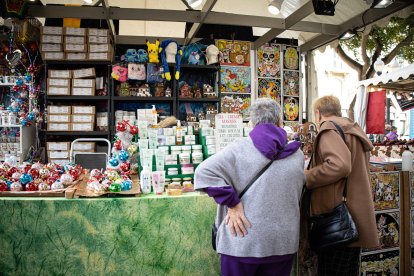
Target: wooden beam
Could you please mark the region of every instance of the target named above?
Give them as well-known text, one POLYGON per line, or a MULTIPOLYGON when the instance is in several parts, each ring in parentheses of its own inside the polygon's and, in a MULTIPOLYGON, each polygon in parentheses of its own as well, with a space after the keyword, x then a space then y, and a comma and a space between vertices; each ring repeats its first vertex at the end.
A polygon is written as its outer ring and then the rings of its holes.
POLYGON ((213 8, 217 1, 218 0, 207 0, 203 7, 201 11, 200 20, 200 22, 198 23, 194 23, 188 33, 186 37, 186 41, 188 38, 188 42, 185 44, 190 44, 199 30, 210 12, 213 8))

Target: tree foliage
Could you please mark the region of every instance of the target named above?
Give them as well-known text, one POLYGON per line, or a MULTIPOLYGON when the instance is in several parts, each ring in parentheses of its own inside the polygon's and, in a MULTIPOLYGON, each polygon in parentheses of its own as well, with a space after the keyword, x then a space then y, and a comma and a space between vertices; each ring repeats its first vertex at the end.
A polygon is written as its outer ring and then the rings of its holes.
POLYGON ((339 56, 351 67, 358 71, 360 80, 367 79, 373 77, 375 73, 373 65, 379 57, 387 64, 391 62, 396 56, 413 64, 414 60, 414 10, 408 18, 392 17, 389 23, 384 27, 378 27, 375 23, 367 34, 364 29, 351 39, 346 41, 341 41, 336 50, 339 56))

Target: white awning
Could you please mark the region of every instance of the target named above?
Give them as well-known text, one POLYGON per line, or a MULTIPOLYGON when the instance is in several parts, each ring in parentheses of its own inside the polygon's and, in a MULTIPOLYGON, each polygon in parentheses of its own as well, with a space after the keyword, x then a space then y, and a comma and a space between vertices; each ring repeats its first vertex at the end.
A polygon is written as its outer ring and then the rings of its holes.
POLYGON ((392 90, 409 91, 414 91, 414 64, 410 65, 393 72, 387 73, 377 77, 361 81, 360 81, 358 86, 366 86, 364 87, 373 86, 392 90))

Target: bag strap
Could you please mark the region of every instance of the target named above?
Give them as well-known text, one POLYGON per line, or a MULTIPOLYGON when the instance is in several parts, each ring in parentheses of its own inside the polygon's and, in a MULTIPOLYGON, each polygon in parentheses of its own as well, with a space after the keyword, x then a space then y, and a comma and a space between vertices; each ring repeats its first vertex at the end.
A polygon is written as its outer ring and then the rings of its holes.
POLYGON ((285 149, 287 144, 283 146, 283 147, 278 153, 275 157, 274 159, 267 163, 267 165, 260 171, 259 172, 249 183, 243 190, 240 194, 239 197, 240 200, 243 196, 256 181, 266 170, 270 167, 274 160, 276 160, 284 150, 285 149))

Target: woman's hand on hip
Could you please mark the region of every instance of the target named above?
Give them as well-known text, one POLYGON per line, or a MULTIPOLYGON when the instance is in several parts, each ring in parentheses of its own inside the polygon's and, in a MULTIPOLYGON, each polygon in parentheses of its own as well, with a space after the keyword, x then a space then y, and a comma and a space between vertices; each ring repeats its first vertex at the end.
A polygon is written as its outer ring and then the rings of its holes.
POLYGON ((244 237, 248 232, 247 233, 247 228, 251 228, 251 224, 250 223, 247 219, 244 212, 243 204, 240 202, 235 206, 231 208, 228 209, 228 212, 225 221, 226 225, 230 227, 230 231, 232 235, 244 237))

